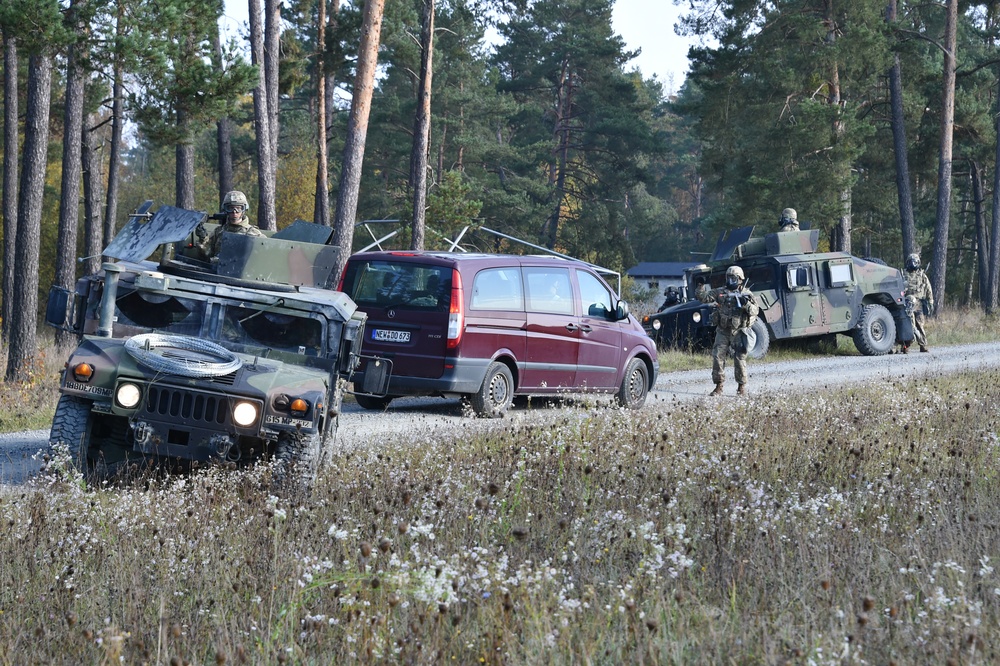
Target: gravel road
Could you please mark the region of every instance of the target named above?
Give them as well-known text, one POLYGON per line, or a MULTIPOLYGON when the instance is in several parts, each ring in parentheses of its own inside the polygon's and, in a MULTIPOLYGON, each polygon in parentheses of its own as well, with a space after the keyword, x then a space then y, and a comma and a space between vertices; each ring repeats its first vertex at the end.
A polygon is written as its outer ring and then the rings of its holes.
MULTIPOLYGON (((750 399, 767 394, 800 394, 812 387, 823 388, 849 384, 937 374, 941 375, 1000 367, 1000 342, 985 343, 932 348, 929 353, 914 352, 877 357, 851 356, 818 356, 804 360, 779 362, 750 362, 750 399)), ((501 425, 495 421, 467 418, 458 399, 422 398, 396 399, 385 412, 367 412, 351 402, 344 405, 336 442, 337 448, 346 448, 384 439, 396 433, 418 432, 431 439, 438 433, 472 432, 501 425)), ((48 429, 15 433, 0 434, 0 484, 9 485, 21 484, 41 466, 37 453, 47 446, 48 429)), ((646 407, 655 409, 655 403, 705 399, 713 386, 708 370, 662 372, 646 407)), ((506 428, 539 420, 548 414, 558 414, 558 410, 539 409, 535 400, 530 407, 519 401, 501 426, 506 428)), ((730 376, 724 392, 735 399, 736 386, 730 376)))

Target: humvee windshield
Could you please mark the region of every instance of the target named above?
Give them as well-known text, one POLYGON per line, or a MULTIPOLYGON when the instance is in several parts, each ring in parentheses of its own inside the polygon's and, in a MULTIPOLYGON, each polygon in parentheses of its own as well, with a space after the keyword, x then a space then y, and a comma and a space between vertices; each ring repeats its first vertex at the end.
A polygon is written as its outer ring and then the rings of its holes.
MULTIPOLYGON (((321 319, 268 310, 268 305, 257 309, 222 303, 222 326, 219 335, 213 335, 211 326, 206 325, 206 301, 140 291, 132 291, 117 298, 118 324, 161 333, 188 335, 254 347, 261 347, 301 354, 318 355, 322 352, 323 326, 321 319)), ((214 312, 219 313, 219 304, 215 304, 214 312)))
POLYGON ((254 309, 230 306, 225 309, 221 338, 225 341, 254 346, 263 346, 272 349, 300 353, 319 354, 322 337, 322 325, 319 320, 305 317, 254 309))
POLYGON ((196 336, 200 336, 206 302, 147 292, 132 291, 120 295, 116 301, 119 323, 158 332, 196 336))

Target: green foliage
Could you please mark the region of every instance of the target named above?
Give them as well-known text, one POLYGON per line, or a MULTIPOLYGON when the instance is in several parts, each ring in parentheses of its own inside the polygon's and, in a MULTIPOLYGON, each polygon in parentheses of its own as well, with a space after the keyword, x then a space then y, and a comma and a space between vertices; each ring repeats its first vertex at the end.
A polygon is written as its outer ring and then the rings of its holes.
POLYGON ((427 201, 426 224, 442 234, 451 237, 478 216, 483 203, 472 198, 472 185, 462 177, 461 173, 454 171, 446 171, 439 185, 429 193, 427 201))
POLYGON ((212 121, 235 114, 245 96, 256 84, 258 71, 231 48, 224 51, 222 69, 214 65, 212 39, 218 29, 217 23, 221 10, 221 1, 207 2, 200 0, 171 0, 146 8, 146 14, 139 17, 137 29, 146 31, 147 40, 159 45, 159 49, 147 51, 137 74, 143 87, 129 96, 133 116, 145 134, 157 144, 166 145, 191 142, 195 134, 212 121))

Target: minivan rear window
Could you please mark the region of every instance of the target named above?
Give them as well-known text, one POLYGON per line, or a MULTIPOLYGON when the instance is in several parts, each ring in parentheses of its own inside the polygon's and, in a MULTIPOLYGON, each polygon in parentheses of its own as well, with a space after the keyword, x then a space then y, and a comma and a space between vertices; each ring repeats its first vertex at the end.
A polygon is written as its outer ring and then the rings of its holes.
POLYGON ((360 306, 447 312, 450 306, 452 281, 452 271, 450 267, 407 262, 375 261, 361 261, 350 262, 344 277, 344 291, 360 306))

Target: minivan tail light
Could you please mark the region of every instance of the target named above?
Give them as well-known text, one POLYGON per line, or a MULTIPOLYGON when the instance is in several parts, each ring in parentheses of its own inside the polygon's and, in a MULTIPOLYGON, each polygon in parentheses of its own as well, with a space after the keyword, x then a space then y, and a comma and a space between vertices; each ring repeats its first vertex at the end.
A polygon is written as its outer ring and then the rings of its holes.
POLYGON ((455 349, 460 343, 464 329, 464 290, 462 284, 461 275, 457 269, 453 269, 452 281, 451 300, 449 312, 447 339, 447 349, 455 349))

